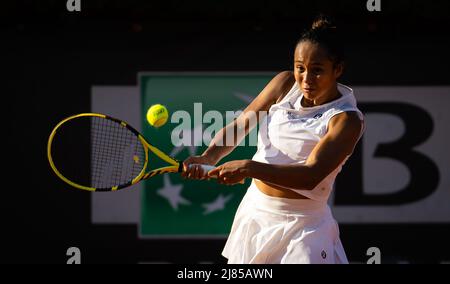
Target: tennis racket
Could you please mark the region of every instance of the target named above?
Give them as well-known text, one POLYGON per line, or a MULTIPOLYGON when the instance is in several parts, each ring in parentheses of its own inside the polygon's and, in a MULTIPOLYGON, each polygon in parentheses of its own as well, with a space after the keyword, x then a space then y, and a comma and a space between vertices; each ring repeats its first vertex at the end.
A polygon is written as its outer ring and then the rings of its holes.
MULTIPOLYGON (((182 172, 183 167, 181 162, 171 157, 149 143, 139 132, 124 121, 103 114, 93 113, 81 113, 67 118, 58 123, 49 136, 47 147, 48 160, 52 169, 60 179, 72 186, 79 189, 91 191, 113 191, 125 188, 144 180, 160 174, 182 172), (170 165, 150 170, 149 156, 150 152, 170 165)), ((216 167, 208 165, 200 165, 206 173, 216 167)))

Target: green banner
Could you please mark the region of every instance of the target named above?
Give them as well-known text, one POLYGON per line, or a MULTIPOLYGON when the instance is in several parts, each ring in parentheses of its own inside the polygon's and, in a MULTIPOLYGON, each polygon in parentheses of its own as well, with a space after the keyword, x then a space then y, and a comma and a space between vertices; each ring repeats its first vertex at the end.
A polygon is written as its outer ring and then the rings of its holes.
MULTIPOLYGON (((223 118, 223 126, 227 121, 226 112, 243 110, 252 99, 256 97, 273 76, 272 74, 170 74, 151 74, 145 73, 140 75, 139 82, 141 97, 143 134, 152 144, 166 153, 181 161, 192 155, 200 155, 207 148, 203 135, 218 119, 211 119, 210 114, 219 112, 223 118), (165 105, 169 112, 169 120, 167 124, 159 128, 155 128, 149 125, 145 117, 148 108, 152 105, 157 103, 165 105), (191 145, 179 146, 173 144, 180 140, 189 141, 191 145), (190 119, 184 119, 188 113, 190 119), (178 135, 182 128, 182 136, 178 135)), ((206 181, 196 181, 184 179, 178 174, 166 174, 161 176, 157 176, 144 182, 144 189, 142 193, 142 207, 140 229, 140 235, 144 238, 174 237, 178 238, 189 237, 199 237, 203 238, 225 237, 229 232, 235 212, 250 182, 248 179, 244 185, 226 186, 217 184, 214 180, 206 181)), ((256 146, 249 146, 249 137, 243 143, 247 146, 240 146, 220 163, 230 160, 241 159, 250 159, 256 151, 256 146)), ((150 162, 150 168, 160 167, 165 163, 151 157, 150 162)), ((254 132, 249 136, 256 137, 254 132)))

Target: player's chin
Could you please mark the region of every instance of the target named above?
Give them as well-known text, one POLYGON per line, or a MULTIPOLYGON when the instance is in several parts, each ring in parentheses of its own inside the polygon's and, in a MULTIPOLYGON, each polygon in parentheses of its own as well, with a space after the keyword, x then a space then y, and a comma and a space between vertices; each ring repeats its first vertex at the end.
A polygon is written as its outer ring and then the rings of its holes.
POLYGON ((318 91, 316 90, 303 90, 303 94, 306 98, 306 99, 310 100, 314 100, 317 96, 318 91))

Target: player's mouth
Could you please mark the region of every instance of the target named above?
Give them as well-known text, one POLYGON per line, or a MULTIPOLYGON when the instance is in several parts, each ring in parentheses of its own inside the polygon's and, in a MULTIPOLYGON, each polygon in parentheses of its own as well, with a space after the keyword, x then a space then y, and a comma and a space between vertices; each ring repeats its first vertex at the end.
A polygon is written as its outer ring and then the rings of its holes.
POLYGON ((309 94, 315 92, 316 89, 314 88, 308 87, 304 88, 306 87, 302 88, 304 93, 308 93, 309 94))

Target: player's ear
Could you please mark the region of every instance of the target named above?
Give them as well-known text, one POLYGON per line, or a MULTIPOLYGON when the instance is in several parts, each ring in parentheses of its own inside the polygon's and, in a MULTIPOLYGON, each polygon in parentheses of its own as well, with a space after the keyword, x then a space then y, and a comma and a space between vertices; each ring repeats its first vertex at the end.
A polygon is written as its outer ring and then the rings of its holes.
POLYGON ((334 70, 334 75, 337 80, 342 74, 344 69, 344 62, 338 62, 340 63, 335 63, 333 64, 334 70))

